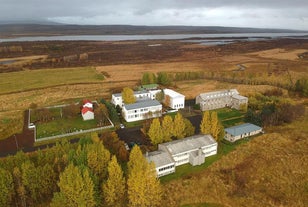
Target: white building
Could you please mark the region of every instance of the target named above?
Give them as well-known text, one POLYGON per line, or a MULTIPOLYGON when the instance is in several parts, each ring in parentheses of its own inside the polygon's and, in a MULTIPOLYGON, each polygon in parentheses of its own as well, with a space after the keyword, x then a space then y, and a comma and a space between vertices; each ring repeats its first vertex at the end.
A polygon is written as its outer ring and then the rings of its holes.
POLYGON ((164 94, 166 99, 166 96, 169 96, 170 97, 169 106, 170 108, 175 109, 177 110, 185 107, 185 96, 181 94, 170 89, 164 89, 164 94))
POLYGON ((225 139, 231 142, 234 142, 240 139, 262 133, 262 128, 253 124, 247 123, 241 125, 235 126, 228 128, 225 129, 225 135, 224 139, 225 139))
MULTIPOLYGON (((134 95, 135 97, 137 102, 139 101, 148 100, 152 100, 156 99, 156 94, 162 91, 158 89, 156 90, 150 90, 134 91, 134 95)), ((116 106, 118 105, 122 108, 124 104, 123 102, 122 95, 121 93, 115 93, 117 94, 112 94, 111 103, 115 105, 116 106)))
POLYGON ((137 121, 152 118, 156 117, 160 117, 162 114, 162 105, 156 100, 148 100, 144 101, 139 101, 135 103, 131 104, 124 104, 122 108, 122 115, 124 119, 128 122, 137 121))
POLYGON ((149 152, 146 156, 146 160, 147 158, 148 162, 152 162, 155 164, 157 176, 160 177, 165 175, 170 174, 175 172, 175 162, 172 157, 173 156, 170 156, 168 152, 166 152, 159 150, 160 151, 149 152))
POLYGON ((83 109, 82 107, 81 113, 84 121, 89 120, 93 120, 94 118, 94 113, 92 108, 84 107, 83 109))
POLYGON ((195 136, 188 137, 184 139, 161 144, 158 145, 158 151, 153 152, 149 153, 146 157, 148 161, 153 161, 156 167, 157 175, 160 176, 166 175, 175 172, 174 166, 177 166, 189 163, 194 166, 196 165, 200 165, 204 163, 206 157, 217 154, 217 143, 211 135, 193 135, 195 136))
POLYGON ((201 94, 196 97, 196 104, 199 104, 202 111, 209 110, 217 109, 227 107, 235 108, 236 109, 240 109, 242 104, 248 104, 248 98, 243 96, 239 95, 239 92, 235 89, 231 89, 229 90, 225 90, 212 92, 204 93, 201 94))

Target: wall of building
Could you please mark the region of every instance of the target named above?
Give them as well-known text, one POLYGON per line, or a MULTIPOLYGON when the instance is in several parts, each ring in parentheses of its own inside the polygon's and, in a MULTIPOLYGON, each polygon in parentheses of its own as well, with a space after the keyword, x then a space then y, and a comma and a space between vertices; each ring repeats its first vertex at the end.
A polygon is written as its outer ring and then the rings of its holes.
POLYGON ((173 162, 172 164, 164 165, 166 166, 161 166, 156 168, 157 176, 159 177, 170 174, 175 172, 175 165, 173 162))
POLYGON ((126 110, 125 107, 123 107, 122 112, 123 118, 128 122, 143 120, 156 117, 160 117, 162 114, 162 106, 160 105, 161 106, 156 106, 143 108, 130 110, 126 110), (150 117, 148 116, 149 114, 150 111, 152 114, 150 117))

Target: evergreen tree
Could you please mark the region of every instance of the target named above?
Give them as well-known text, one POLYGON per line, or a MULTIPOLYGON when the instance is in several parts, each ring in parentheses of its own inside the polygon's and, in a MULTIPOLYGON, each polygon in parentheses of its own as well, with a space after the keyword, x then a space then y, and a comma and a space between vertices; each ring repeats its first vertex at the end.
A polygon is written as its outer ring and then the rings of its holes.
POLYGON ((134 91, 130 88, 127 87, 123 88, 122 94, 122 98, 124 103, 127 104, 135 103, 136 101, 136 99, 134 95, 134 91))
POLYGON ((87 169, 82 171, 77 167, 70 163, 60 176, 60 180, 58 183, 59 189, 60 187, 60 192, 55 193, 52 202, 50 206, 53 207, 67 206, 68 207, 82 207, 86 206, 88 207, 92 207, 96 205, 94 197, 95 192, 94 191, 94 184, 91 178, 87 169))
POLYGON ((114 155, 108 165, 108 177, 107 181, 103 185, 103 190, 105 202, 108 206, 115 207, 119 207, 123 206, 125 199, 125 179, 123 176, 123 172, 120 165, 119 165, 115 156, 114 155))
POLYGON ((11 206, 12 199, 13 197, 14 187, 13 182, 13 178, 10 172, 1 168, 0 169, 0 206, 11 206))
POLYGON ((161 127, 160 122, 158 118, 154 118, 152 122, 149 130, 148 135, 153 145, 158 145, 156 144, 162 143, 163 139, 163 132, 161 127))
POLYGON ((174 119, 174 125, 173 132, 173 136, 179 139, 184 138, 185 136, 185 125, 183 116, 179 113, 177 113, 174 119))
POLYGON ((162 193, 161 187, 158 178, 157 180, 154 164, 149 164, 143 155, 139 147, 138 146, 134 146, 131 152, 130 157, 128 164, 128 178, 127 182, 128 190, 128 194, 129 206, 134 207, 140 207, 138 206, 147 207, 160 206, 161 199, 162 193))
POLYGON ((166 142, 171 141, 172 134, 174 125, 172 117, 168 115, 164 116, 162 123, 162 126, 163 140, 161 141, 166 142))
POLYGON ((210 111, 206 111, 203 113, 202 120, 200 126, 200 130, 202 134, 211 134, 211 125, 212 127, 211 118, 210 111))

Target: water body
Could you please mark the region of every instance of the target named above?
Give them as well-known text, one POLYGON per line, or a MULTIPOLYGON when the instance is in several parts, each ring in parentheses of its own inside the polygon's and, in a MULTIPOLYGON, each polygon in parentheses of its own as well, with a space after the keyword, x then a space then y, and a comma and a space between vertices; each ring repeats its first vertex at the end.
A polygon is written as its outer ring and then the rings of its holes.
POLYGON ((0 61, 0 65, 8 65, 13 63, 17 61, 18 60, 6 60, 4 61, 0 61))
POLYGON ((243 37, 250 38, 255 38, 257 39, 261 37, 268 38, 292 37, 295 38, 301 36, 307 36, 308 33, 234 33, 230 34, 181 34, 159 35, 74 35, 52 36, 43 36, 27 37, 5 38, 0 39, 0 42, 28 41, 114 41, 137 40, 175 40, 179 39, 202 38, 239 38, 243 37))

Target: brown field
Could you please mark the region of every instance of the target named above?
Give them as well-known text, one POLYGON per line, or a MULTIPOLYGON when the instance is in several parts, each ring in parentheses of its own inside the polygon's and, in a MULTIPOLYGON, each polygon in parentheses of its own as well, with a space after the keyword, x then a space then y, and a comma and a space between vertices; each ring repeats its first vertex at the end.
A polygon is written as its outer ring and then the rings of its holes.
MULTIPOLYGON (((7 119, 15 121, 18 126, 22 128, 17 122, 19 115, 13 115, 28 108, 31 103, 35 103, 39 106, 45 106, 78 100, 86 97, 91 98, 110 98, 111 93, 118 92, 125 86, 134 87, 138 85, 143 72, 155 72, 165 71, 170 73, 175 72, 203 71, 210 72, 223 76, 229 76, 247 77, 251 80, 259 81, 267 80, 273 84, 283 83, 288 84, 290 79, 294 82, 299 78, 308 77, 308 60, 304 58, 300 59, 294 59, 295 56, 308 50, 308 40, 301 40, 281 39, 268 41, 250 42, 240 42, 228 45, 214 46, 204 46, 194 43, 181 42, 175 40, 161 41, 157 40, 149 41, 94 42, 77 41, 59 42, 43 42, 1 43, 1 46, 19 46, 23 48, 22 52, 1 53, 2 60, 7 59, 22 59, 19 64, 5 65, 0 65, 0 72, 9 72, 0 76, 6 80, 15 75, 9 71, 27 71, 37 69, 65 68, 69 71, 71 67, 84 66, 94 66, 97 73, 105 75, 105 80, 92 80, 88 78, 75 80, 69 81, 67 85, 57 85, 56 76, 53 80, 55 84, 50 84, 41 73, 38 79, 42 79, 42 83, 37 82, 31 87, 25 82, 17 80, 19 90, 1 95, 0 112, 1 120, 7 119), (81 59, 64 61, 63 57, 78 55, 88 53, 88 59, 81 59), (245 71, 233 72, 238 69, 238 64, 245 66, 245 71), (161 46, 149 47, 150 44, 161 44, 161 46), (286 55, 294 60, 285 59, 286 55), (22 90, 27 88, 31 90, 22 90)), ((274 86, 262 85, 243 85, 233 84, 211 80, 195 80, 189 81, 174 82, 173 86, 188 98, 193 98, 199 93, 217 89, 236 88, 243 94, 261 92, 274 86)), ((0 128, 5 127, 6 121, 0 121, 0 128)), ((1 92, 11 90, 8 84, 1 92)))
POLYGON ((255 138, 246 144, 242 145, 202 172, 172 181, 164 185, 165 193, 165 206, 181 206, 185 204, 212 203, 222 206, 236 206, 255 207, 264 206, 275 207, 288 206, 305 207, 308 203, 308 158, 307 154, 308 144, 307 136, 308 132, 307 126, 308 122, 307 113, 305 118, 292 124, 268 129, 264 135, 255 138))

